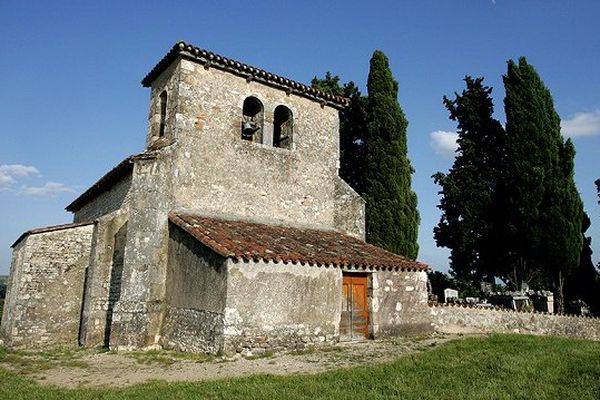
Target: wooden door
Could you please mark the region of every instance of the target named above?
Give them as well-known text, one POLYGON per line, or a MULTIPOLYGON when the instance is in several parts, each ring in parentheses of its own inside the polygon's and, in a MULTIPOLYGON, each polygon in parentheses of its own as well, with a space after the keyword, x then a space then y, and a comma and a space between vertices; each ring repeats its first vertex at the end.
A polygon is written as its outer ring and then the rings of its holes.
POLYGON ((369 317, 368 308, 367 285, 367 275, 343 274, 343 281, 342 308, 340 326, 340 340, 355 340, 366 339, 368 336, 369 317))

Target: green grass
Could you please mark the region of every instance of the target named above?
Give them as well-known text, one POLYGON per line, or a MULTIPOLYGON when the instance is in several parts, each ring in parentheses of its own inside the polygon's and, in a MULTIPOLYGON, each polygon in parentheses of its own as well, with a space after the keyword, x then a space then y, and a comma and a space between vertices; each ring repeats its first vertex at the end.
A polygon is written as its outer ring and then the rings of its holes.
POLYGON ((391 363, 342 369, 314 375, 272 376, 265 375, 196 383, 177 383, 155 382, 124 388, 91 389, 87 388, 69 390, 37 385, 32 380, 0 367, 0 399, 189 399, 344 399, 356 398, 373 399, 575 399, 600 399, 600 343, 596 342, 548 337, 509 335, 495 335, 487 338, 471 338, 448 342, 433 349, 399 359, 391 363))
MULTIPOLYGON (((13 370, 20 375, 34 374, 54 367, 77 368, 85 368, 89 365, 81 359, 84 355, 96 351, 93 349, 64 349, 40 350, 10 350, 0 346, 0 362, 10 366, 13 370)), ((0 382, 0 388, 3 386, 0 382)))

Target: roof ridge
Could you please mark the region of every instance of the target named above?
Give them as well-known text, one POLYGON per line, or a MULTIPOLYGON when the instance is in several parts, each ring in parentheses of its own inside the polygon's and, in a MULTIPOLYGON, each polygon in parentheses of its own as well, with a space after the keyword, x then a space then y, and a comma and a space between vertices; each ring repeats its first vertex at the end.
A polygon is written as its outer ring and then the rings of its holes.
POLYGON ((133 169, 132 161, 143 152, 139 154, 128 156, 101 177, 80 195, 68 205, 65 208, 66 211, 75 212, 91 198, 99 192, 102 191, 105 186, 113 184, 115 180, 119 179, 133 169))
POLYGON ((67 229, 89 225, 97 223, 96 219, 91 221, 86 221, 55 225, 38 228, 31 229, 26 231, 18 237, 16 241, 10 246, 13 248, 23 239, 27 236, 34 234, 46 233, 51 232, 67 229))
POLYGON ((289 93, 294 93, 320 102, 324 105, 328 105, 338 108, 345 108, 349 103, 349 99, 345 97, 331 94, 299 82, 290 79, 221 55, 192 45, 184 41, 177 41, 167 53, 152 69, 142 80, 141 82, 144 87, 149 87, 156 77, 165 69, 179 56, 196 61, 208 67, 212 66, 245 77, 250 80, 255 80, 273 86, 284 89, 289 93))

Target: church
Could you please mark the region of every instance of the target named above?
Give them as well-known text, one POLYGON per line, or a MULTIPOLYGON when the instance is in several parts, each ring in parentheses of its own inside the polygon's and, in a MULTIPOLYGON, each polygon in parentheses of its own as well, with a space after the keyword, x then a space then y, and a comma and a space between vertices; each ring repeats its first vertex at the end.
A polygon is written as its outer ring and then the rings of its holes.
POLYGON ((116 350, 163 348, 194 352, 227 353, 304 348, 309 345, 432 332, 427 301, 427 265, 365 243, 365 202, 339 175, 339 112, 349 100, 183 42, 177 42, 143 79, 141 85, 151 89, 145 151, 125 158, 66 207, 73 215, 73 223, 29 230, 14 242, 5 308, 0 327, 0 336, 10 347, 63 346, 106 346, 116 350))

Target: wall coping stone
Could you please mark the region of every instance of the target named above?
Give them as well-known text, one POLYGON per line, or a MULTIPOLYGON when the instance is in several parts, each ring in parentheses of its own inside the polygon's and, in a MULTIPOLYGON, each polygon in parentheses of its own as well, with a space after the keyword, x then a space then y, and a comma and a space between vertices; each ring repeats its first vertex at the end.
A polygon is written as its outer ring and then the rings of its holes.
POLYGON ((556 317, 576 318, 581 319, 589 319, 593 320, 600 319, 600 317, 596 316, 587 316, 572 314, 563 314, 551 313, 540 311, 528 311, 516 310, 498 307, 486 308, 478 307, 474 305, 466 304, 444 303, 439 303, 435 304, 429 301, 429 308, 463 308, 474 309, 479 311, 490 312, 499 311, 507 313, 524 314, 531 314, 544 315, 556 317))
POLYGON ((16 241, 10 247, 13 248, 22 240, 26 237, 30 235, 52 232, 62 230, 70 229, 98 223, 96 219, 92 221, 88 221, 73 223, 50 226, 39 228, 32 229, 27 231, 20 235, 16 241))

